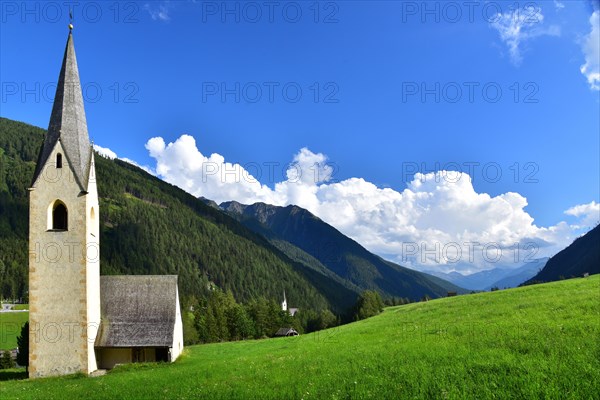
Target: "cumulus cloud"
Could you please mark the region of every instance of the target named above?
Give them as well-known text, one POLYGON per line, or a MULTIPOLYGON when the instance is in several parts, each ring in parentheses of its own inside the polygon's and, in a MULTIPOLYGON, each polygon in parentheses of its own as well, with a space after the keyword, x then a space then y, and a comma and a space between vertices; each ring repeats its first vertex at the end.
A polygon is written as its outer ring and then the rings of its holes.
POLYGON ((592 90, 600 90, 600 11, 596 10, 591 16, 589 21, 591 26, 591 32, 587 35, 585 37, 582 44, 582 49, 586 60, 585 64, 581 66, 581 72, 587 79, 592 90))
POLYGON ((118 157, 115 152, 108 148, 102 147, 96 144, 93 145, 95 151, 99 153, 102 156, 109 159, 118 159, 138 167, 153 175, 157 174, 150 168, 146 166, 141 165, 134 161, 128 158, 124 158, 118 157))
POLYGON ((224 157, 216 153, 206 157, 197 148, 195 139, 188 135, 183 135, 174 142, 167 145, 161 137, 149 139, 145 146, 149 153, 156 161, 156 172, 167 181, 178 186, 197 197, 202 196, 220 202, 233 199, 240 199, 245 202, 252 200, 270 202, 274 201, 271 190, 266 186, 262 185, 254 176, 240 165, 225 162, 224 157))
POLYGON ((531 5, 506 13, 499 13, 490 19, 490 26, 496 30, 500 35, 501 40, 507 45, 511 61, 515 66, 519 66, 523 60, 523 47, 534 38, 547 35, 552 36, 560 36, 560 27, 554 25, 547 27, 543 26, 544 18, 541 9, 535 5, 531 5))
POLYGON ((597 225, 600 221, 600 204, 593 201, 587 204, 577 205, 566 210, 565 214, 576 217, 579 220, 576 226, 574 227, 591 228, 597 225))
POLYGON ((114 152, 108 148, 105 148, 95 144, 93 146, 95 151, 96 151, 101 155, 106 158, 113 159, 118 158, 115 152, 114 152))
MULTIPOLYGON (((151 138, 145 146, 156 161, 156 172, 164 179, 198 197, 202 196, 220 202, 234 200, 247 204, 262 202, 282 206, 294 204, 307 209, 375 253, 400 264, 423 270, 439 269, 444 272, 457 271, 469 273, 498 266, 515 267, 533 259, 551 255, 568 245, 580 232, 575 231, 580 227, 563 222, 551 227, 538 227, 525 209, 528 199, 517 193, 511 192, 492 197, 488 194, 476 192, 468 174, 452 171, 440 171, 423 174, 417 173, 404 191, 379 187, 361 178, 351 178, 337 182, 333 180, 335 167, 324 154, 315 153, 304 147, 297 153, 288 167, 283 181, 277 183, 271 188, 260 183, 256 177, 266 173, 264 166, 229 163, 220 154, 202 155, 193 136, 183 135, 169 145, 160 137, 151 138)), ((588 214, 575 207, 568 215, 586 218, 588 214)))

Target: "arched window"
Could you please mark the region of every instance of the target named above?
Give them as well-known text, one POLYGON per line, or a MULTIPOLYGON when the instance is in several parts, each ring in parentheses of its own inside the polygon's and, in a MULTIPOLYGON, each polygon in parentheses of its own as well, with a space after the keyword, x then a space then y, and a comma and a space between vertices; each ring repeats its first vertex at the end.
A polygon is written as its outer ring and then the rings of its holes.
POLYGON ((57 153, 56 158, 56 168, 62 168, 62 155, 61 153, 57 153))
POLYGON ((52 214, 52 230, 68 230, 68 214, 66 206, 61 202, 57 200, 53 205, 52 214))
POLYGON ((90 218, 93 222, 95 219, 95 210, 93 206, 90 211, 90 218))

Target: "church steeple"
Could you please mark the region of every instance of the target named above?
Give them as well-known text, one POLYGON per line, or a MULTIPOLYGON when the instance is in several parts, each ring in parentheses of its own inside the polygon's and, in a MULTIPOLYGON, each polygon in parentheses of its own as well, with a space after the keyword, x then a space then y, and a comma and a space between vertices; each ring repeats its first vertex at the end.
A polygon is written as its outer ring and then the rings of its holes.
POLYGON ((92 152, 88 133, 82 93, 71 27, 69 33, 57 86, 56 93, 46 137, 38 161, 33 180, 33 186, 46 165, 49 157, 59 140, 64 149, 67 162, 71 166, 76 181, 82 191, 87 191, 87 187, 89 175, 92 152))
POLYGON ((287 306, 287 301, 285 293, 285 289, 283 292, 283 300, 281 304, 282 311, 287 311, 288 307, 287 306))
POLYGON ((98 369, 94 345, 100 318, 99 202, 95 177, 94 155, 89 139, 72 34, 69 33, 57 86, 56 95, 45 140, 39 155, 32 186, 29 191, 29 299, 30 307, 29 378, 69 374, 79 372, 90 373, 98 369), (41 334, 47 326, 65 326, 69 325, 69 334, 63 334, 50 341, 41 334), (57 249, 50 258, 47 254, 47 248, 57 249))

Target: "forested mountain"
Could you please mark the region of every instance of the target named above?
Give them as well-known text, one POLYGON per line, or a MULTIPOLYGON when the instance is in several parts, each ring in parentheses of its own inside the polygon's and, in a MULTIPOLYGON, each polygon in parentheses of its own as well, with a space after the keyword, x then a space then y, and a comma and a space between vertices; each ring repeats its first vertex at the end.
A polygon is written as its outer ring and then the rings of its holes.
MULTIPOLYGON (((134 166, 118 160, 108 160, 96 154, 96 167, 100 200, 101 236, 101 274, 178 274, 181 297, 205 297, 210 283, 232 292, 238 301, 245 301, 262 296, 280 301, 284 289, 291 304, 298 307, 318 310, 328 308, 338 312, 347 305, 335 300, 340 293, 335 282, 329 283, 301 264, 291 260, 263 238, 245 227, 221 211, 209 206, 178 188, 166 183, 134 166), (326 289, 314 287, 313 280, 319 280, 326 289)), ((19 122, 0 118, 0 294, 5 298, 26 298, 27 288, 28 188, 31 182, 38 153, 45 130, 19 122)), ((351 302, 356 301, 357 293, 351 292, 351 302)))
POLYGON ((595 228, 578 238, 569 246, 550 258, 542 270, 536 275, 524 284, 529 284, 554 281, 567 278, 580 277, 585 273, 594 274, 600 273, 600 225, 597 225, 595 228))
MULTIPOLYGON (((357 243, 303 209, 293 206, 281 208, 264 205, 245 207, 247 214, 242 223, 220 209, 210 200, 198 199, 130 164, 96 155, 97 182, 100 200, 101 244, 101 274, 178 274, 181 298, 207 298, 208 288, 213 285, 232 292, 238 302, 247 302, 262 296, 279 301, 285 289, 290 306, 316 310, 330 309, 339 314, 346 312, 355 302, 361 292, 368 289, 379 291, 385 298, 401 298, 414 301, 426 295, 430 297, 444 296, 448 290, 461 290, 445 281, 388 262, 370 253, 357 243)), ((5 298, 26 298, 27 287, 28 190, 45 130, 23 123, 0 118, 0 295, 5 298)))
POLYGON ((369 252, 357 242, 345 236, 336 229, 304 209, 296 206, 279 207, 261 203, 248 206, 235 202, 224 202, 221 207, 254 231, 263 235, 292 258, 302 258, 309 261, 313 268, 319 270, 325 269, 336 276, 339 281, 349 288, 357 288, 361 290, 375 290, 387 297, 406 298, 416 301, 426 295, 430 297, 446 296, 448 291, 465 292, 465 290, 441 279, 397 265, 369 252))

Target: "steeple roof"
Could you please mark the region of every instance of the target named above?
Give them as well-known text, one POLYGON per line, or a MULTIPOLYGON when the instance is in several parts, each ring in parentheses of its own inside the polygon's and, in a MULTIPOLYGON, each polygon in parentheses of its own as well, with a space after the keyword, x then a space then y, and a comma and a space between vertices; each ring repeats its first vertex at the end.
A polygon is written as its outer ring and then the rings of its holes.
POLYGON ((88 181, 91 159, 93 155, 88 133, 80 81, 72 34, 70 31, 69 33, 57 86, 56 93, 46 137, 40 153, 33 181, 35 183, 47 162, 50 155, 59 140, 62 144, 68 164, 72 167, 75 178, 82 191, 86 191, 88 181))

